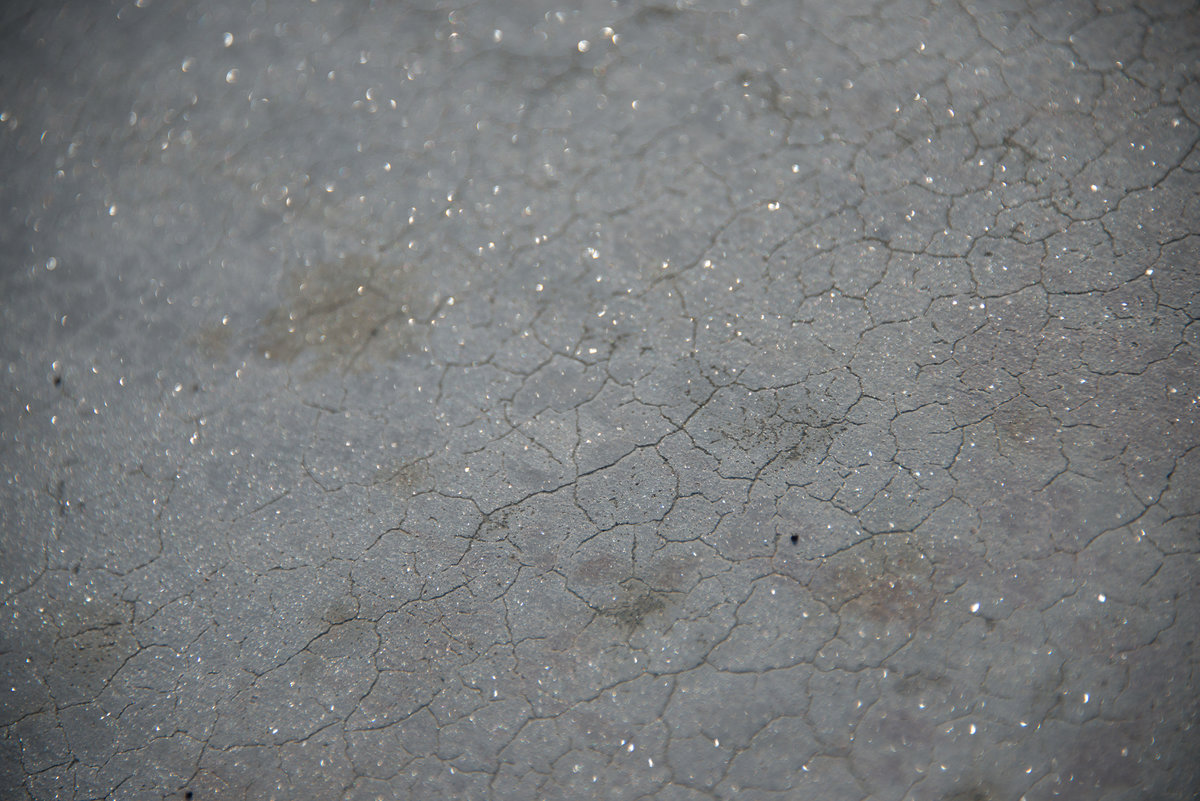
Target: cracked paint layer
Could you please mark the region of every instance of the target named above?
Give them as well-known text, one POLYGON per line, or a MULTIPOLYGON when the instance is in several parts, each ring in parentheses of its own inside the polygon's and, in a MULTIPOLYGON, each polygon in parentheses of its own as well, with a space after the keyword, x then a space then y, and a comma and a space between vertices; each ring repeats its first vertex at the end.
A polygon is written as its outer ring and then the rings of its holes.
POLYGON ((1197 298, 1200 294, 1200 14, 1184 3, 924 2, 585 3, 565 12, 526 2, 472 4, 106 2, 13 4, 0 13, 0 161, 4 166, 0 443, 0 795, 12 799, 529 798, 791 799, 1115 799, 1190 797, 1197 789, 1200 461, 1197 298))

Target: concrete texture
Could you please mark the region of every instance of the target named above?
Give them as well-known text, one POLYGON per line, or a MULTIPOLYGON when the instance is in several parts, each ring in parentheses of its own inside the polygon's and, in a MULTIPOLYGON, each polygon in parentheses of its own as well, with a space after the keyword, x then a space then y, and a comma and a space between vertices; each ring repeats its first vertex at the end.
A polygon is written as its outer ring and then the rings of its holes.
POLYGON ((464 5, 347 0, 6 4, 0 25, 1 321, 0 795, 7 799, 945 799, 1190 799, 1198 786, 1200 259, 1200 15, 1194 2, 863 1, 549 5, 525 0, 464 5))

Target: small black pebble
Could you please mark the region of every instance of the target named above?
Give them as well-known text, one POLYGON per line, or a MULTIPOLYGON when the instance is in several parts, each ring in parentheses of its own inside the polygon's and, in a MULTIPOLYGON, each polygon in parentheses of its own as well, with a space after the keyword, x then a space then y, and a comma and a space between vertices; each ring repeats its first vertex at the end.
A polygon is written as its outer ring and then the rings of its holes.
POLYGON ((790 539, 793 544, 797 544, 800 537, 796 534, 792 534, 794 535, 791 535, 790 539))
POLYGON ((189 800, 193 799, 194 795, 193 791, 187 791, 184 798, 189 800))

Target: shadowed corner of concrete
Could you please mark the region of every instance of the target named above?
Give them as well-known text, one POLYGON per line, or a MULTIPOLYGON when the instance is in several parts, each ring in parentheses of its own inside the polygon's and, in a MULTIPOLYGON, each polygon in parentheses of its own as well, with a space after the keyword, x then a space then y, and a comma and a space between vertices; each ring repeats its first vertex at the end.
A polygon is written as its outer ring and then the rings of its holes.
POLYGON ((1200 462, 1197 296, 1200 291, 1200 16, 1192 3, 941 2, 539 3, 211 2, 5 3, 0 16, 0 708, 0 795, 7 799, 827 799, 831 801, 1193 798, 1197 791, 1200 462))

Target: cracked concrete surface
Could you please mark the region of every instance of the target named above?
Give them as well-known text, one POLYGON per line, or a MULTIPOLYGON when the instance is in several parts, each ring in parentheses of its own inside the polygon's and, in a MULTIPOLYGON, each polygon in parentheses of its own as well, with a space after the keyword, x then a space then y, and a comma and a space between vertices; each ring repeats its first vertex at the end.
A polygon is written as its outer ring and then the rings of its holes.
POLYGON ((1200 11, 1189 1, 908 0, 583 3, 569 11, 534 2, 104 2, 7 4, 0 25, 0 231, 3 235, 0 545, 0 787, 9 799, 947 799, 1190 799, 1200 785, 1198 670, 1200 515, 1200 323, 1200 11))

